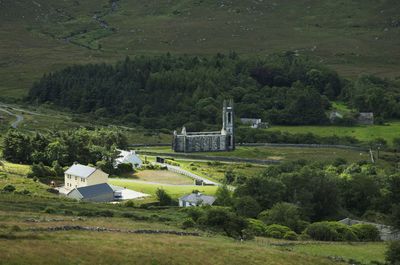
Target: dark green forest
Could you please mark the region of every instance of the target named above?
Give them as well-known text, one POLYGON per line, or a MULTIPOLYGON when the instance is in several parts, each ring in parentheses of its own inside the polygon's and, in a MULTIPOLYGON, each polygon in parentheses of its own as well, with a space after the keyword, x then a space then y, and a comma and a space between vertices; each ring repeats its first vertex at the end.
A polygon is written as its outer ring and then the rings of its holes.
POLYGON ((319 64, 290 52, 257 59, 243 59, 233 52, 227 55, 219 54, 213 57, 175 56, 168 54, 160 56, 139 56, 132 59, 128 57, 115 65, 101 64, 75 65, 56 72, 44 75, 41 80, 32 86, 27 101, 38 104, 48 103, 78 113, 84 113, 95 118, 108 119, 129 125, 140 125, 149 129, 160 128, 175 129, 185 124, 188 130, 219 129, 222 100, 228 98, 235 100, 237 117, 245 117, 260 118, 273 124, 303 125, 310 124, 328 124, 327 113, 333 100, 343 100, 359 111, 373 111, 378 118, 400 118, 400 86, 394 82, 369 76, 364 76, 353 82, 339 78, 337 73, 319 64))

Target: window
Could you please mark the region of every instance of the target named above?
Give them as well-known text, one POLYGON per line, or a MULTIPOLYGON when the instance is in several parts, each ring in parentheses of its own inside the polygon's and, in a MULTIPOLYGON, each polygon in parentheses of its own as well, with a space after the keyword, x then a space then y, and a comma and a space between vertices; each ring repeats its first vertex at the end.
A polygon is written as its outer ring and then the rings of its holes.
POLYGON ((85 179, 83 178, 81 178, 81 182, 85 182, 85 179))
POLYGON ((77 177, 75 175, 75 180, 77 180, 77 177))
POLYGON ((228 116, 228 123, 231 123, 231 118, 232 120, 231 114, 229 111, 228 116))

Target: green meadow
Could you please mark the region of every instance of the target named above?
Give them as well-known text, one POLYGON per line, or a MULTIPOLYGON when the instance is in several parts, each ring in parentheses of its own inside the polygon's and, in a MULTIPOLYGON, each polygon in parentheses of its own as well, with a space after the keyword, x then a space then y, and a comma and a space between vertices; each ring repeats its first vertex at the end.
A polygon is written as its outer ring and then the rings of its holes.
POLYGON ((373 140, 377 138, 384 138, 390 146, 394 138, 400 137, 400 121, 393 121, 387 123, 384 125, 362 125, 347 127, 349 126, 332 126, 334 125, 324 126, 319 125, 317 126, 278 126, 280 125, 273 126, 266 130, 273 131, 280 131, 290 133, 312 133, 321 136, 331 136, 335 135, 340 136, 349 136, 354 137, 359 140, 367 142, 373 140))

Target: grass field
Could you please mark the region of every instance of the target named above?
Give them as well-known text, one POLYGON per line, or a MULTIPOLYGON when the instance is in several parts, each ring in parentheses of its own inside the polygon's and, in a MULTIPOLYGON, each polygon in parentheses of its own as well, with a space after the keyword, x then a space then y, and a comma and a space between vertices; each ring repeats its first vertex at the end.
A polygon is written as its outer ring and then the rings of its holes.
MULTIPOLYGON (((209 152, 195 153, 200 155, 232 157, 242 158, 265 159, 269 159, 281 161, 296 160, 303 159, 317 161, 332 161, 340 156, 350 162, 355 162, 361 160, 368 160, 370 155, 366 152, 363 152, 354 150, 333 148, 306 148, 284 147, 266 147, 262 146, 256 147, 252 147, 238 146, 234 152, 209 152)), ((156 152, 161 154, 172 153, 170 147, 162 147, 159 146, 155 147, 151 147, 141 148, 140 151, 147 151, 156 152)))
POLYGON ((374 261, 377 261, 383 263, 385 260, 384 254, 386 249, 386 244, 382 243, 343 243, 339 244, 335 243, 331 243, 327 244, 298 244, 294 246, 292 250, 295 252, 302 253, 310 255, 327 257, 332 256, 344 258, 346 260, 355 260, 360 262, 364 264, 368 264, 374 261))
POLYGON ((142 182, 126 181, 119 179, 115 178, 113 179, 109 179, 110 184, 128 188, 137 191, 155 196, 157 189, 163 189, 170 195, 175 199, 187 194, 192 193, 192 191, 197 190, 202 193, 210 195, 214 195, 217 189, 217 186, 207 186, 185 185, 179 185, 157 184, 142 182))
POLYGON ((64 199, 26 196, 0 193, 0 259, 2 264, 155 264, 294 264, 299 265, 318 264, 348 264, 343 262, 334 261, 331 257, 339 257, 346 261, 352 260, 365 262, 376 261, 383 261, 385 243, 357 243, 353 244, 345 243, 339 243, 288 241, 264 238, 257 238, 253 241, 240 242, 223 236, 193 229, 187 230, 201 233, 198 237, 189 236, 130 234, 115 232, 64 231, 54 232, 31 232, 30 228, 41 228, 70 225, 78 226, 102 227, 126 230, 146 229, 182 231, 181 222, 186 217, 186 213, 175 207, 162 209, 152 208, 147 209, 100 203, 83 203, 64 199), (114 217, 76 217, 83 212, 95 212, 109 210, 114 213, 114 217), (50 207, 55 213, 50 214, 46 212, 50 207), (67 215, 66 210, 70 211, 67 215))
POLYGON ((189 185, 193 184, 193 180, 191 178, 184 176, 180 174, 165 170, 143 170, 135 173, 132 177, 139 180, 166 184, 183 185, 189 185))
POLYGON ((340 136, 350 136, 354 137, 359 140, 367 142, 377 138, 381 138, 385 139, 388 143, 390 145, 391 145, 394 137, 399 137, 400 127, 400 121, 395 121, 387 123, 386 125, 353 126, 351 127, 341 126, 277 126, 273 126, 266 130, 271 131, 279 131, 291 133, 312 133, 321 136, 331 136, 335 135, 340 136))
POLYGON ((85 232, 60 232, 51 234, 44 233, 36 240, 17 239, 13 241, 13 248, 9 247, 9 241, 0 240, 0 259, 6 264, 156 264, 249 264, 265 264, 267 259, 270 265, 290 264, 303 265, 314 264, 339 264, 324 258, 309 256, 297 253, 284 252, 266 247, 257 246, 251 243, 239 243, 225 238, 187 237, 182 237, 167 235, 138 235, 111 233, 85 232))
POLYGON ((398 12, 400 5, 399 1, 339 1, 291 0, 278 2, 264 1, 232 1, 228 2, 179 0, 171 2, 149 1, 118 1, 118 7, 112 12, 109 0, 79 2, 71 0, 60 1, 40 0, 35 1, 22 0, 0 2, 0 80, 0 96, 19 98, 25 95, 31 84, 45 73, 76 63, 112 62, 122 59, 127 55, 170 53, 211 55, 220 52, 228 52, 233 50, 245 56, 263 56, 274 52, 293 51, 310 56, 335 69, 345 76, 354 77, 364 73, 372 73, 382 76, 395 77, 399 75, 399 41, 398 12), (99 22, 98 18, 106 22, 106 26, 99 22))

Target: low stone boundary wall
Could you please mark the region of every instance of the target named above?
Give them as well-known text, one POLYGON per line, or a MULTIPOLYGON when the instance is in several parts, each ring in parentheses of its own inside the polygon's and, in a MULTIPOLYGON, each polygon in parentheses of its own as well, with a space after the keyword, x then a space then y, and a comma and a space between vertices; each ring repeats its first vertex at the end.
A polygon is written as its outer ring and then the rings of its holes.
POLYGON ((100 227, 82 226, 76 225, 78 226, 66 225, 64 226, 60 226, 40 228, 31 228, 28 230, 33 231, 55 232, 58 231, 85 231, 108 232, 130 233, 135 234, 168 234, 182 236, 200 236, 200 234, 195 232, 174 231, 172 230, 149 230, 145 229, 135 230, 126 230, 110 228, 100 227))

